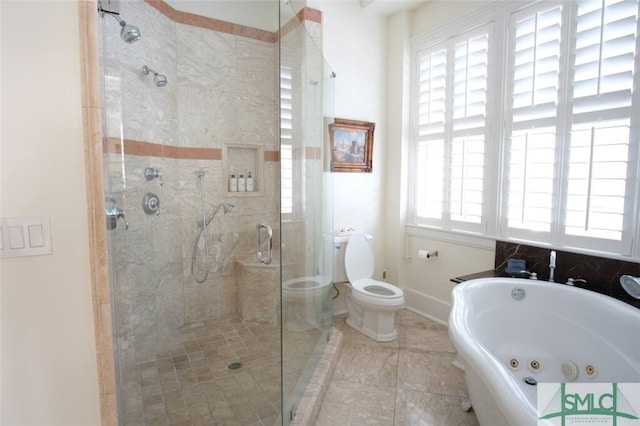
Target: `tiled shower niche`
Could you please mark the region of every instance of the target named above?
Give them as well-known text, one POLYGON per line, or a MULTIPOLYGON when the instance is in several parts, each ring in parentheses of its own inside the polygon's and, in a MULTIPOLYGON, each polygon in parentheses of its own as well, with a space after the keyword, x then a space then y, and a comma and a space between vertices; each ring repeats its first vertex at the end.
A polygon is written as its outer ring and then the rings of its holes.
POLYGON ((224 173, 222 186, 226 185, 227 190, 226 197, 256 197, 263 196, 263 192, 264 184, 263 180, 264 170, 264 150, 262 145, 248 144, 225 144, 223 152, 223 167, 224 173), (243 178, 247 180, 250 173, 253 180, 253 190, 249 190, 248 186, 244 192, 239 190, 233 191, 231 190, 229 181, 232 175, 237 179, 243 178))

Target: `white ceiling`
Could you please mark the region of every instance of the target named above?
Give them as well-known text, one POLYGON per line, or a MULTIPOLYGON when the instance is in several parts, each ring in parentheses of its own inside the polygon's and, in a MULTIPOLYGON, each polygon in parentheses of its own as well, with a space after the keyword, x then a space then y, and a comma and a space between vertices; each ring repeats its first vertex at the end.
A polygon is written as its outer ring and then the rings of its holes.
POLYGON ((361 7, 365 10, 370 11, 373 13, 384 16, 389 16, 398 12, 406 10, 411 10, 427 2, 429 0, 360 0, 361 7))

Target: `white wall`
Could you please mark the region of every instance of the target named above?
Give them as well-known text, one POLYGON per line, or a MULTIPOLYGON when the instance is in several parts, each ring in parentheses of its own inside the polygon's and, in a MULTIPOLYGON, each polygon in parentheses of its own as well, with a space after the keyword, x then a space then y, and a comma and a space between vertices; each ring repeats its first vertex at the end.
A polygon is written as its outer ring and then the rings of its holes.
POLYGON ((0 216, 49 215, 53 250, 51 255, 0 260, 1 340, 1 404, 0 423, 4 425, 96 425, 100 423, 98 384, 91 296, 80 89, 80 70, 77 2, 31 2, 2 0, 0 4, 2 37, 1 56, 2 137, 0 216))
POLYGON ((460 244, 414 236, 407 236, 405 228, 407 213, 406 209, 408 186, 407 178, 409 164, 413 159, 409 147, 409 105, 411 41, 414 36, 436 29, 449 22, 474 11, 487 3, 481 2, 436 2, 428 3, 414 11, 399 13, 388 19, 387 52, 388 85, 387 90, 388 108, 386 112, 389 131, 389 140, 386 158, 388 174, 386 198, 391 202, 387 205, 386 226, 388 251, 385 257, 389 260, 387 267, 390 272, 389 279, 405 289, 407 306, 446 323, 451 301, 450 296, 453 285, 450 278, 493 268, 494 249, 460 244), (419 260, 416 256, 417 249, 438 250, 439 256, 428 261, 419 260))
POLYGON ((334 173, 334 229, 354 227, 373 234, 376 254, 376 266, 374 274, 379 278, 385 266, 385 241, 383 229, 383 221, 386 204, 385 193, 386 164, 385 159, 386 142, 385 91, 385 63, 386 27, 385 18, 361 9, 359 0, 330 1, 316 0, 306 2, 308 6, 322 11, 323 37, 323 52, 327 61, 337 74, 335 82, 335 116, 339 118, 362 120, 376 123, 373 150, 373 173, 334 173))
POLYGON ((423 6, 413 11, 411 28, 413 36, 422 34, 439 28, 450 22, 472 13, 495 2, 491 1, 473 0, 462 1, 432 1, 428 2, 423 6))
POLYGON ((391 283, 404 287, 407 282, 406 276, 408 251, 405 227, 406 223, 407 202, 409 147, 409 99, 411 12, 405 11, 388 18, 387 25, 387 46, 386 53, 387 81, 386 94, 387 104, 386 115, 388 126, 387 136, 388 140, 385 156, 385 164, 388 171, 385 190, 387 199, 385 220, 386 246, 387 252, 385 256, 387 262, 388 278, 391 283))
POLYGON ((415 11, 402 12, 386 18, 361 9, 358 0, 330 1, 307 1, 307 6, 323 11, 323 53, 337 74, 336 84, 335 117, 376 121, 374 148, 374 174, 335 173, 335 228, 357 226, 374 235, 376 251, 376 277, 380 278, 382 270, 387 270, 387 280, 406 289, 408 306, 421 311, 441 321, 446 321, 450 302, 450 293, 454 284, 448 280, 453 277, 492 268, 494 252, 488 249, 407 236, 405 227, 408 184, 407 176, 409 163, 412 159, 409 150, 409 106, 410 50, 412 36, 435 29, 486 4, 478 2, 430 2, 415 11), (427 262, 415 260, 415 250, 421 248, 438 249, 441 255, 438 259, 427 262), (406 260, 407 255, 413 256, 413 260, 406 260))

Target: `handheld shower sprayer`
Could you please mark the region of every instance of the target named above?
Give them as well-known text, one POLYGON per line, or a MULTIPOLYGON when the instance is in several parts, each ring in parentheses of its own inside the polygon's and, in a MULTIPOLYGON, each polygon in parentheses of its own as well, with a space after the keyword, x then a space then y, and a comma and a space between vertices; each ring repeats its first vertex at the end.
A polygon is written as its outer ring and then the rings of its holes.
POLYGON ((196 222, 199 229, 198 235, 194 243, 192 255, 191 270, 191 274, 194 280, 198 283, 205 283, 212 266, 209 259, 209 249, 207 233, 207 228, 209 224, 222 207, 224 214, 229 213, 234 207, 234 205, 224 202, 214 207, 209 215, 205 217, 205 195, 204 178, 206 173, 203 169, 195 171, 200 183, 201 207, 201 218, 196 222), (197 265, 197 260, 200 248, 204 248, 204 275, 200 276, 198 269, 200 269, 197 265), (200 243, 202 240, 202 246, 200 243))
POLYGON ((142 72, 144 75, 148 75, 150 73, 154 74, 154 83, 159 87, 163 87, 167 85, 168 81, 166 76, 161 74, 150 68, 146 65, 145 64, 142 68, 142 72))
MULTIPOLYGON (((213 208, 211 212, 204 222, 207 227, 211 221, 217 213, 221 207, 223 209, 223 213, 226 214, 230 212, 235 206, 231 204, 224 202, 213 208)), ((202 221, 198 221, 198 224, 201 228, 202 224, 202 221)))
POLYGON ((221 205, 223 208, 223 212, 226 214, 230 212, 235 206, 231 204, 227 203, 222 203, 221 205))

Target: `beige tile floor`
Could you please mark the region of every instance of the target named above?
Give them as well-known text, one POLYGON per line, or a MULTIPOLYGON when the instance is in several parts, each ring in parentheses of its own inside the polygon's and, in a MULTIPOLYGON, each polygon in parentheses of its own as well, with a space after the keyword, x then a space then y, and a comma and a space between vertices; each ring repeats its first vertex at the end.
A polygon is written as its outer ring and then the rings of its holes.
POLYGON ((473 411, 465 412, 461 409, 461 403, 467 398, 465 385, 462 372, 451 365, 455 358, 455 349, 450 342, 446 327, 406 310, 401 310, 396 317, 399 336, 396 341, 388 343, 378 343, 357 332, 345 324, 345 317, 337 317, 333 325, 343 331, 343 347, 333 376, 316 421, 316 426, 377 425, 401 426, 410 425, 458 426, 479 425, 473 411))

